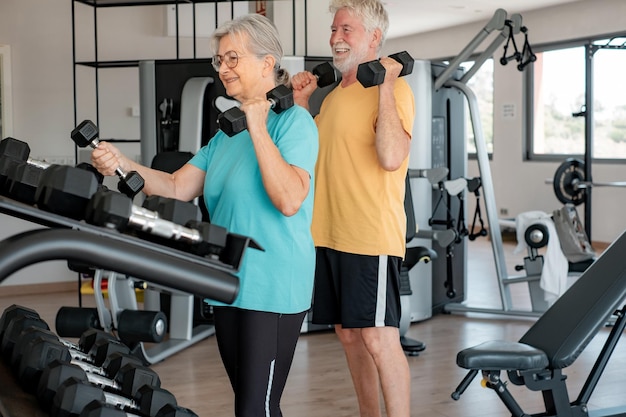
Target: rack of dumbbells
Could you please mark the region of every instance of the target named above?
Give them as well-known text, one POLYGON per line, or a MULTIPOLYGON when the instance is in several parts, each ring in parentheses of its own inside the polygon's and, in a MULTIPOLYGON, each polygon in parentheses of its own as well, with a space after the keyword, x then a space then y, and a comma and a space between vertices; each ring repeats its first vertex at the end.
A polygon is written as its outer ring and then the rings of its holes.
POLYGON ((198 416, 194 412, 178 404, 174 394, 162 387, 159 375, 133 355, 130 348, 108 332, 91 328, 82 334, 77 343, 59 338, 34 309, 14 304, 4 310, 0 319, 0 349, 3 360, 0 366, 0 413, 6 417, 14 416, 89 417, 119 416, 154 417, 171 417, 198 416))
MULTIPOLYGON (((132 198, 141 188, 142 180, 135 173, 119 174, 120 182, 126 181, 131 183, 118 187, 120 192, 110 190, 103 186, 97 173, 86 164, 78 166, 53 165, 31 159, 29 144, 13 138, 5 138, 0 143, 0 212, 47 227, 13 235, 0 242, 0 282, 18 270, 35 263, 52 260, 66 260, 70 263, 84 265, 99 271, 110 271, 142 283, 143 289, 148 287, 170 291, 183 306, 185 320, 175 316, 169 333, 183 334, 183 338, 169 337, 163 340, 167 322, 162 312, 131 309, 106 309, 100 304, 95 319, 84 319, 94 315, 93 308, 81 314, 75 309, 62 317, 71 317, 71 323, 57 317, 57 331, 63 337, 78 337, 88 326, 80 323, 96 324, 107 331, 114 331, 133 347, 135 354, 148 364, 157 362, 205 336, 210 329, 195 329, 187 318, 189 303, 195 295, 228 303, 235 299, 239 286, 235 273, 247 248, 262 249, 251 238, 231 233, 218 226, 200 221, 186 203, 160 198, 147 198, 142 206, 135 205, 132 198), (157 343, 148 352, 144 347, 144 342, 157 343)), ((71 133, 74 142, 93 143, 97 132, 94 124, 84 122, 71 133)))

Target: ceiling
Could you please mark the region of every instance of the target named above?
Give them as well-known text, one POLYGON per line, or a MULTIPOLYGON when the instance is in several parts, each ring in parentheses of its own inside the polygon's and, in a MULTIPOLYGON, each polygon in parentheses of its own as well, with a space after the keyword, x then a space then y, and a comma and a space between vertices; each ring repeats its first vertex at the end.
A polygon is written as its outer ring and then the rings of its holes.
POLYGON ((390 21, 390 27, 388 33, 388 38, 393 38, 455 26, 470 23, 483 21, 487 23, 498 8, 504 8, 509 16, 515 13, 521 13, 562 4, 580 1, 592 1, 590 0, 383 0, 388 10, 390 21))

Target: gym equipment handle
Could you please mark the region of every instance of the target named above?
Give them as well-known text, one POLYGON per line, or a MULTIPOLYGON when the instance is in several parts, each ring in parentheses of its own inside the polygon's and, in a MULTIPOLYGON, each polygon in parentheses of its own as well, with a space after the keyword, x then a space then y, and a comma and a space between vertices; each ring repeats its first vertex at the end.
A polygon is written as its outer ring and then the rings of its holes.
POLYGON ((239 289, 239 282, 236 276, 186 259, 182 259, 115 239, 71 229, 37 229, 11 236, 0 242, 0 282, 4 281, 8 276, 24 267, 43 261, 56 260, 69 260, 87 263, 97 268, 111 270, 136 277, 140 279, 226 303, 233 303, 239 289))

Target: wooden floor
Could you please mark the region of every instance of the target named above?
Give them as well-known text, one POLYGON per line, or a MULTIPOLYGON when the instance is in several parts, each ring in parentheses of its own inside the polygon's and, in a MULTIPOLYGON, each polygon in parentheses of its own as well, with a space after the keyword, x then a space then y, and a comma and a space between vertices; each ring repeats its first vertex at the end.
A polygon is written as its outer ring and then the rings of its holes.
MULTIPOLYGON (((457 402, 449 396, 467 372, 455 365, 456 353, 461 349, 489 340, 498 339, 517 340, 532 324, 535 318, 466 313, 462 314, 441 314, 422 322, 412 324, 407 335, 425 342, 428 348, 417 357, 408 357, 412 378, 411 415, 415 417, 485 417, 510 415, 493 391, 481 387, 477 378, 457 402)), ((298 343, 294 361, 282 403, 283 414, 287 416, 330 417, 358 417, 357 405, 342 350, 333 332, 326 331, 303 334, 298 343)), ((214 337, 210 337, 153 366, 162 379, 162 385, 174 393, 180 404, 193 410, 201 417, 232 416, 232 393, 219 358, 214 337)), ((467 304, 495 307, 500 307, 493 259, 489 242, 485 238, 469 243, 468 264, 467 304)), ((619 344, 591 400, 590 408, 603 408, 625 404, 624 393, 626 354, 623 344, 619 344)), ((36 309, 48 323, 53 323, 57 309, 63 305, 77 305, 77 295, 72 292, 46 295, 15 296, 0 298, 0 310, 14 303, 36 309)), ((571 398, 575 398, 599 351, 608 330, 604 328, 573 365, 566 369, 571 398)), ((528 414, 542 411, 541 395, 509 384, 514 395, 528 414)), ((509 271, 513 271, 513 265, 521 263, 524 254, 512 255, 513 244, 508 243, 505 250, 509 271)), ((523 308, 529 305, 527 292, 521 286, 513 300, 523 308)))

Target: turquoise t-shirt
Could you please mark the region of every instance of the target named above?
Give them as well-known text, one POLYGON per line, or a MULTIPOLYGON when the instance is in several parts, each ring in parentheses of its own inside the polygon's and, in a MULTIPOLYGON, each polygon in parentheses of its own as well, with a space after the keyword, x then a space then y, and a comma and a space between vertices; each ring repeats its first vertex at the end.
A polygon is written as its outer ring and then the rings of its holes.
MULTIPOLYGON (((301 312, 309 309, 311 305, 315 263, 315 251, 310 230, 313 206, 314 170, 318 152, 318 135, 317 128, 310 114, 303 107, 295 106, 278 114, 269 111, 267 126, 269 133, 285 161, 307 171, 311 177, 309 194, 296 214, 290 217, 284 216, 272 204, 264 188, 256 156, 248 130, 231 137, 219 131, 189 162, 206 172, 204 195, 211 222, 226 228, 229 232, 251 237, 263 247, 264 251, 249 248, 245 251, 240 269, 237 274, 240 280, 239 292, 232 306, 251 310, 290 314, 301 312)), ((225 305, 210 299, 212 305, 225 305)))

